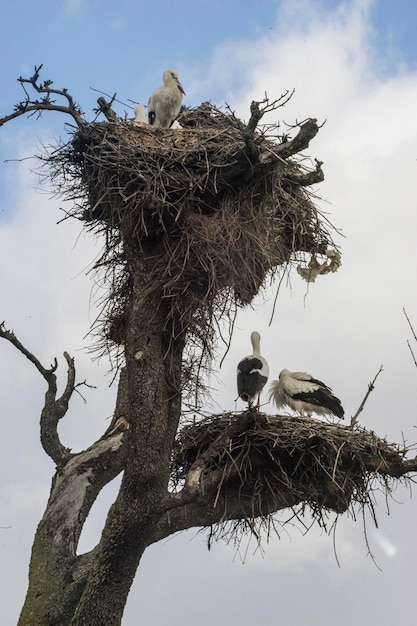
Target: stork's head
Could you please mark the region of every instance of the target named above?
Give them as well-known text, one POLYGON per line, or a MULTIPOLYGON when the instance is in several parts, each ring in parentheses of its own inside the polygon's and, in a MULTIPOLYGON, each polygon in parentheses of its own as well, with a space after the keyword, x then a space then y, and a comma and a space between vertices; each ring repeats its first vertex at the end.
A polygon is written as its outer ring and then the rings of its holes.
POLYGON ((174 69, 168 69, 164 72, 163 77, 163 81, 165 85, 172 84, 174 81, 181 93, 185 95, 185 92, 180 82, 179 81, 178 72, 174 69))

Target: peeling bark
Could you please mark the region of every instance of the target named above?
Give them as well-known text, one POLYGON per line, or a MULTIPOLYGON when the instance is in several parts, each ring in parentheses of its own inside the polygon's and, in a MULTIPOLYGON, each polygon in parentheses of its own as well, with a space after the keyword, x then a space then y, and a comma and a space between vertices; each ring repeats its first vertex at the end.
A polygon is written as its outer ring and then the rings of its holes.
MULTIPOLYGON (((76 549, 85 520, 95 500, 102 488, 120 473, 124 465, 128 422, 119 413, 124 411, 123 402, 123 377, 121 377, 115 415, 119 414, 117 425, 109 435, 99 440, 88 449, 72 456, 58 468, 52 482, 51 492, 45 512, 37 529, 32 550, 29 572, 29 587, 19 620, 18 626, 67 626, 71 621, 76 606, 85 586, 96 552, 95 550, 87 554, 76 556, 76 549)), ((49 406, 47 401, 43 410, 43 415, 49 406)))

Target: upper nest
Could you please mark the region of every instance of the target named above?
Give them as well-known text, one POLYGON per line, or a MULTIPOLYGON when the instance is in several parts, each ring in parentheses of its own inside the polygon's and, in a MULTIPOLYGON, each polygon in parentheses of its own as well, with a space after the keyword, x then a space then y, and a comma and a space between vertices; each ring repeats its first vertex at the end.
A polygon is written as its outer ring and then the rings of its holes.
POLYGON ((58 192, 77 202, 72 213, 106 235, 106 248, 101 263, 110 269, 111 288, 105 323, 106 334, 123 344, 123 312, 131 290, 131 259, 139 257, 147 261, 148 288, 167 309, 167 319, 175 320, 178 332, 188 332, 202 320, 211 320, 216 311, 250 303, 268 277, 291 261, 324 255, 332 241, 328 222, 321 217, 308 186, 323 179, 320 163, 308 170, 298 155, 319 130, 316 121, 309 119, 298 127, 293 138, 277 137, 278 126, 269 129, 269 136, 256 128, 262 113, 253 102, 251 121, 246 125, 230 113, 224 113, 207 103, 196 109, 184 111, 180 119, 183 130, 158 129, 125 121, 82 124, 67 144, 48 157, 58 192))
MULTIPOLYGON (((209 256, 217 258, 222 249, 232 246, 241 257, 248 251, 269 268, 289 260, 292 254, 300 251, 323 255, 331 242, 328 230, 321 221, 306 185, 314 180, 302 165, 289 158, 299 148, 288 148, 291 142, 277 143, 259 132, 249 135, 241 121, 206 104, 193 111, 186 112, 182 117, 183 130, 157 130, 147 125, 138 126, 128 123, 89 123, 76 133, 67 157, 78 167, 86 196, 82 217, 87 220, 98 220, 125 230, 142 242, 147 238, 159 238, 165 234, 185 236, 187 247, 198 248, 201 244, 209 256)), ((304 124, 315 134, 318 128, 313 119, 304 124)), ((322 171, 315 169, 312 173, 322 180, 322 171)))
POLYGON ((327 423, 308 417, 269 416, 251 411, 241 414, 230 413, 205 419, 198 423, 186 426, 180 432, 174 449, 172 472, 174 486, 181 485, 195 462, 205 463, 201 484, 215 472, 219 472, 221 476, 217 481, 218 497, 223 496, 224 518, 229 519, 227 509, 227 493, 239 493, 239 497, 253 513, 253 517, 266 516, 278 510, 301 503, 308 504, 316 517, 322 517, 323 509, 341 513, 355 503, 372 506, 372 483, 378 478, 388 490, 387 475, 400 477, 404 473, 401 464, 406 451, 379 438, 372 432, 327 423))

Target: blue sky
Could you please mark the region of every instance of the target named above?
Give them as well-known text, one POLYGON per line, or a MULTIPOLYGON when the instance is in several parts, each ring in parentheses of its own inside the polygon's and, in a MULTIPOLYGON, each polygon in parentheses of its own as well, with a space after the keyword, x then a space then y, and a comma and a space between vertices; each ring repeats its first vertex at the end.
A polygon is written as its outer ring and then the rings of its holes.
MULTIPOLYGON (((295 86, 296 92, 288 106, 267 120, 292 122, 311 116, 326 122, 307 153, 324 161, 325 181, 316 188, 322 210, 341 233, 342 266, 336 274, 320 278, 308 289, 294 271, 281 290, 273 323, 269 323, 275 291, 271 288, 238 318, 231 349, 213 381, 213 411, 235 409, 235 365, 249 351, 249 331, 257 329, 274 378, 282 368, 307 370, 326 381, 342 400, 347 416, 353 414, 382 362, 384 370, 361 418, 362 424, 393 441, 415 441, 417 420, 413 395, 417 374, 405 341, 410 335, 401 307, 417 322, 415 233, 417 229, 415 186, 417 168, 417 7, 415 1, 239 1, 120 2, 69 0, 10 3, 3 7, 0 34, 1 70, 0 116, 8 114, 23 95, 16 77, 31 75, 36 64, 44 63, 43 79, 53 79, 56 87, 67 87, 90 120, 97 96, 91 87, 145 104, 167 66, 176 68, 186 92, 185 105, 195 106, 207 99, 222 107, 226 101, 245 119, 252 98, 274 97, 295 86)), ((379 530, 368 519, 368 535, 381 572, 368 557, 361 523, 343 516, 337 526, 336 543, 341 569, 334 558, 332 539, 313 529, 305 538, 297 528, 264 546, 265 554, 246 544, 236 553, 232 546, 217 545, 208 553, 203 536, 190 532, 150 548, 145 554, 128 602, 122 626, 133 626, 141 614, 146 626, 240 626, 276 623, 279 604, 280 626, 367 625, 392 626, 396 619, 407 625, 415 622, 416 499, 400 488, 388 514, 382 498, 378 507, 379 530)), ((84 337, 95 315, 96 289, 87 271, 100 251, 100 241, 82 233, 78 225, 67 222, 56 227, 62 205, 35 176, 36 160, 4 161, 34 155, 41 144, 67 137, 64 115, 49 113, 38 119, 17 119, 0 128, 0 316, 46 365, 65 350, 75 355, 80 381, 86 378, 99 389, 89 394, 87 405, 77 398, 59 428, 64 443, 76 450, 87 446, 104 432, 114 404, 114 387, 109 388, 108 363, 91 362, 84 337)), ((31 542, 46 503, 53 467, 39 445, 38 420, 44 393, 43 381, 29 363, 3 342, 0 346, 0 418, 8 436, 0 440, 0 526, 11 526, 1 532, 0 586, 11 591, 1 600, 4 623, 15 624, 24 597, 31 542)), ((114 492, 110 487, 90 515, 81 546, 87 550, 97 539, 114 492)), ((119 114, 128 109, 118 103, 119 114)))

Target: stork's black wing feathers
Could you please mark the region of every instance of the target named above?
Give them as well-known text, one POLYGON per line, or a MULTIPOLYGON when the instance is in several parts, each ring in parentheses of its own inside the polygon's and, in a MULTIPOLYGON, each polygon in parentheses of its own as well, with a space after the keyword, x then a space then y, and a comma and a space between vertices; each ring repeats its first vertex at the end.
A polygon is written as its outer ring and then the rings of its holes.
POLYGON ((238 369, 238 372, 245 373, 249 374, 252 370, 261 370, 263 365, 262 361, 255 357, 250 358, 246 358, 239 362, 237 369, 238 369))
POLYGON ((318 385, 329 392, 331 394, 333 390, 324 383, 318 379, 316 379, 312 377, 309 378, 305 380, 307 380, 307 381, 318 385))
POLYGON ((247 372, 239 372, 237 378, 237 384, 238 394, 241 399, 247 402, 253 400, 256 396, 262 389, 267 381, 267 378, 256 371, 251 373, 247 372))
POLYGON ((313 405, 326 408, 339 418, 343 418, 344 414, 344 410, 339 399, 331 393, 330 388, 316 380, 311 378, 311 382, 322 385, 323 388, 314 391, 297 393, 292 395, 293 399, 307 402, 313 405))

